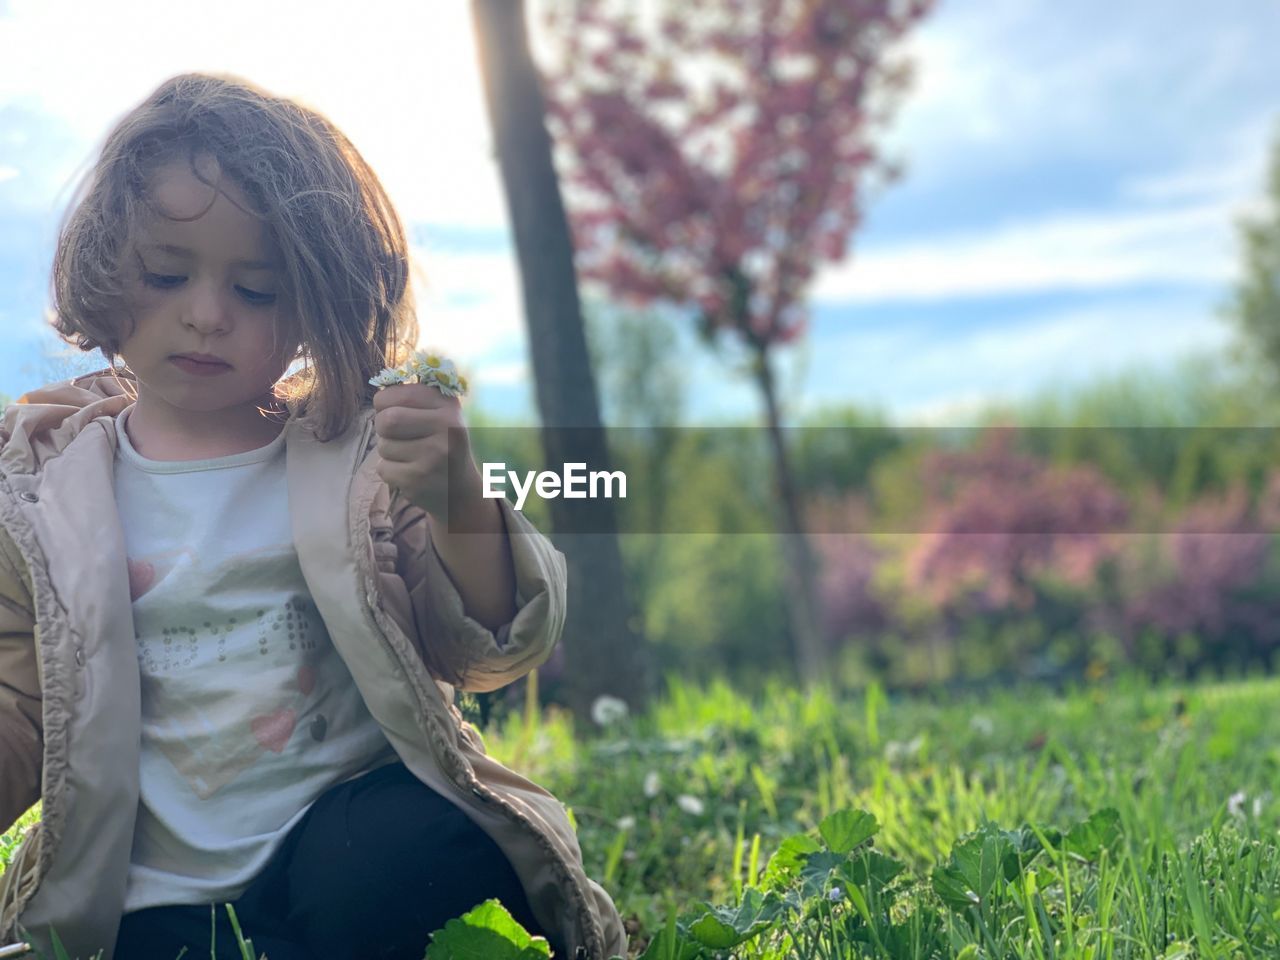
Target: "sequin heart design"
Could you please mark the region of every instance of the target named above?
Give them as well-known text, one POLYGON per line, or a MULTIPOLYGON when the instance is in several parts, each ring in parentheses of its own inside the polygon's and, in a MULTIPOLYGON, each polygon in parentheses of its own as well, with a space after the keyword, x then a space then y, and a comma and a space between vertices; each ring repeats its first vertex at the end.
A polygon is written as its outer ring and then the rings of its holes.
POLYGON ((149 590, 154 585, 156 572, 153 564, 147 561, 128 558, 127 563, 131 602, 135 601, 149 590))
POLYGON ((304 696, 310 695, 314 691, 316 680, 316 676, 315 669, 309 665, 304 665, 299 668, 297 676, 297 684, 299 689, 304 696))
POLYGON ((294 730, 296 722, 296 716, 293 710, 286 708, 264 716, 251 718, 251 728, 257 742, 264 748, 277 753, 282 753, 294 730))

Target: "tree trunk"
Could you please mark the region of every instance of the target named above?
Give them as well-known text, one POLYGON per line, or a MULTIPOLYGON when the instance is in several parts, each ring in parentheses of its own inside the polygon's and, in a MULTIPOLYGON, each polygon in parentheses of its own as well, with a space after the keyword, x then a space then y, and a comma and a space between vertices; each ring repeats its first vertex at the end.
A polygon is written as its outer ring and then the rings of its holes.
MULTIPOLYGON (((472 11, 488 111, 517 253, 547 468, 560 472, 564 463, 586 462, 592 470, 610 470, 596 387, 588 356, 570 233, 553 161, 539 78, 529 52, 523 0, 472 0, 472 11)), ((651 672, 627 594, 613 502, 604 498, 568 501, 558 497, 550 501, 554 541, 566 556, 569 580, 568 612, 563 634, 569 705, 582 730, 589 722, 589 707, 601 693, 620 697, 634 710, 642 709, 651 691, 651 672)))
POLYGON ((818 572, 801 515, 791 467, 781 426, 781 417, 767 348, 755 343, 755 374, 765 400, 768 430, 775 468, 775 480, 782 507, 783 530, 781 537, 784 554, 784 573, 788 590, 788 611, 792 635, 794 660, 800 681, 807 687, 823 677, 826 664, 826 656, 818 624, 816 594, 818 572))

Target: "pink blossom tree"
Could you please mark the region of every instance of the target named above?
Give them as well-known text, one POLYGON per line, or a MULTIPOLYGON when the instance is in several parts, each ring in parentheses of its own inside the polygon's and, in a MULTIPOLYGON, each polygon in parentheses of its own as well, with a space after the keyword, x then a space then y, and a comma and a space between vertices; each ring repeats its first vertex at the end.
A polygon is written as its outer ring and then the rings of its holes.
POLYGON ((823 656, 815 612, 816 565, 807 542, 782 429, 784 414, 771 360, 774 348, 797 340, 807 324, 806 295, 819 260, 841 261, 859 221, 863 175, 882 172, 891 181, 900 171, 882 161, 869 136, 876 122, 887 118, 911 74, 906 62, 889 62, 886 51, 932 6, 932 0, 750 0, 654 1, 654 21, 645 28, 632 5, 610 0, 578 0, 547 6, 547 26, 558 53, 546 75, 549 127, 563 150, 568 202, 580 277, 603 284, 614 297, 637 304, 664 302, 691 310, 706 341, 717 344, 722 333, 746 350, 749 370, 762 394, 781 505, 798 673, 806 682, 820 676, 823 656))
POLYGON ((1153 629, 1168 641, 1180 634, 1194 634, 1206 648, 1197 655, 1200 660, 1256 660, 1264 664, 1280 644, 1280 606, 1274 590, 1259 590, 1274 546, 1274 531, 1280 515, 1280 473, 1274 473, 1255 504, 1240 484, 1232 487, 1222 497, 1206 497, 1190 505, 1171 531, 1159 539, 1159 559, 1167 572, 1154 583, 1133 590, 1121 613, 1124 635, 1133 657, 1136 636, 1145 629, 1153 629))
POLYGON ((1055 466, 1012 449, 1017 430, 1008 426, 987 429, 975 450, 932 451, 922 467, 929 506, 926 530, 908 558, 908 583, 929 593, 940 605, 964 599, 986 609, 1008 606, 1028 610, 1035 605, 1035 577, 1048 573, 1080 588, 1091 584, 1102 561, 1115 556, 1121 545, 1120 533, 1130 514, 1125 499, 1091 466, 1055 466))

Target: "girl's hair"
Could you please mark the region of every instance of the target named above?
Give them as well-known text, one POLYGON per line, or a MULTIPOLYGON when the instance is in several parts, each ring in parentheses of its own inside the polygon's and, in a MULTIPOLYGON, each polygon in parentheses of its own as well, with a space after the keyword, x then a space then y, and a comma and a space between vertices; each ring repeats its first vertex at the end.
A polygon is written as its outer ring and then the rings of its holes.
POLYGON ((348 139, 322 114, 233 76, 190 73, 170 78, 121 120, 107 137, 97 162, 86 177, 60 228, 52 269, 53 327, 64 340, 86 351, 100 348, 113 369, 122 340, 121 320, 135 322, 125 298, 126 256, 139 229, 156 210, 147 193, 156 169, 174 161, 187 160, 195 176, 208 183, 196 168, 196 156, 212 154, 222 174, 237 182, 270 232, 283 257, 280 298, 295 314, 304 368, 276 385, 275 396, 324 442, 345 431, 357 409, 372 402, 371 376, 408 359, 419 332, 410 288, 408 248, 403 227, 376 175, 348 139))

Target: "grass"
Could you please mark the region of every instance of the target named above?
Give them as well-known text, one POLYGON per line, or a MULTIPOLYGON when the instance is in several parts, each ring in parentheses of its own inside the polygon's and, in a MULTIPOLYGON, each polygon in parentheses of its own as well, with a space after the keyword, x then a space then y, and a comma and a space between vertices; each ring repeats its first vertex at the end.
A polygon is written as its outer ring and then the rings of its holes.
MULTIPOLYGON (((942 702, 888 699, 876 690, 843 700, 819 691, 808 697, 777 686, 753 703, 720 682, 700 689, 672 680, 665 700, 586 744, 574 745, 564 714, 543 715, 534 730, 515 714, 486 739, 495 757, 524 771, 572 804, 589 875, 602 881, 635 931, 633 954, 682 911, 693 922, 711 912, 696 903, 741 907, 746 890, 768 890, 757 871, 788 839, 841 812, 865 811, 878 825, 870 849, 903 865, 902 872, 874 892, 890 899, 881 923, 867 922, 851 899, 821 902, 798 883, 775 891, 800 894, 793 934, 779 921, 731 953, 738 957, 852 956, 951 957, 972 945, 974 957, 1280 957, 1280 736, 1280 682, 1268 679, 1177 688, 1128 679, 1077 688, 1058 698, 1034 686, 942 702), (950 863, 961 841, 989 821, 1006 833, 1038 838, 1039 853, 985 893, 978 913, 953 909, 939 893, 935 868, 950 863), (1055 842, 1103 811, 1115 811, 1112 843, 1055 842), (916 946, 899 943, 903 923, 921 928, 916 946), (805 945, 825 928, 830 944, 805 945)), ((1019 842, 991 833, 990 853, 1019 842)))
POLYGON ((632 956, 696 958, 990 958, 994 960, 1095 960, 1103 958, 1260 960, 1280 955, 1280 681, 1261 679, 1191 686, 1155 685, 1127 678, 1078 688, 1058 697, 1033 687, 946 701, 888 698, 876 688, 844 699, 820 690, 807 695, 776 685, 754 702, 720 682, 698 688, 671 677, 667 695, 644 716, 625 718, 576 742, 567 713, 509 714, 483 734, 490 754, 541 783, 569 804, 589 875, 608 888, 629 926, 632 956))

